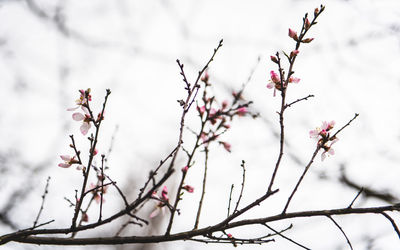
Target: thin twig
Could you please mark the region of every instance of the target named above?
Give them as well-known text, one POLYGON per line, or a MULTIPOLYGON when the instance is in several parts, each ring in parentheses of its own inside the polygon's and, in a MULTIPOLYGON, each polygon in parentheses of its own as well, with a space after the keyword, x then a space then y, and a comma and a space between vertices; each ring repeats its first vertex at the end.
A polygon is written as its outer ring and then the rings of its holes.
POLYGON ((383 212, 380 213, 389 220, 392 225, 393 228, 397 235, 398 235, 398 236, 400 240, 400 231, 395 222, 387 213, 383 212))
POLYGON ((344 236, 346 240, 348 245, 349 245, 350 249, 353 250, 352 244, 351 243, 349 239, 344 231, 341 227, 332 217, 333 216, 328 215, 327 216, 336 226, 342 233, 344 236))
POLYGON ((283 238, 304 249, 310 250, 310 248, 308 248, 301 244, 286 236, 269 226, 266 223, 262 224, 272 231, 283 238))
POLYGON ((36 226, 37 224, 44 207, 44 204, 46 196, 48 192, 49 182, 51 178, 50 176, 49 176, 46 181, 46 185, 43 193, 41 199, 42 197, 42 200, 40 208, 35 220, 33 224, 33 227, 31 228, 36 228, 36 226))
POLYGON ((194 227, 195 230, 196 228, 197 230, 200 219, 201 211, 205 194, 206 183, 207 177, 208 159, 208 146, 205 146, 204 150, 205 156, 204 168, 204 172, 202 186, 201 197, 200 199, 198 208, 195 222, 194 227))
POLYGON ((313 154, 310 161, 309 162, 305 168, 296 185, 288 199, 286 204, 282 212, 282 214, 285 214, 292 199, 302 181, 308 171, 314 160, 316 156, 321 148, 320 145, 318 145, 313 154))
POLYGON ((233 191, 234 187, 234 184, 232 184, 230 190, 228 205, 227 212, 227 217, 231 216, 230 215, 230 211, 232 196, 233 191))
POLYGON ((304 100, 308 100, 308 98, 311 98, 315 96, 311 94, 307 96, 296 100, 290 103, 285 105, 285 108, 291 107, 293 105, 299 102, 304 100))
POLYGON ((246 171, 245 166, 245 162, 243 159, 242 162, 241 166, 243 170, 242 173, 243 171, 242 177, 242 181, 240 193, 234 210, 233 212, 234 214, 237 210, 238 212, 238 208, 242 197, 245 184, 245 173, 246 171))
POLYGON ((360 196, 364 189, 362 187, 360 190, 354 198, 348 207, 349 208, 351 208, 354 203, 359 196, 360 196))

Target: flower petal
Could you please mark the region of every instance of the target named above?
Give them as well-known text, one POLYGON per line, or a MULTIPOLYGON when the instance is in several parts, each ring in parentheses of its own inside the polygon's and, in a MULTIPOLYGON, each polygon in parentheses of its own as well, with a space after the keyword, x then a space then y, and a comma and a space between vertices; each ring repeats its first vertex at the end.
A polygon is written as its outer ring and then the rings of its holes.
POLYGON ((81 133, 84 135, 86 135, 91 126, 90 123, 84 122, 83 122, 80 128, 81 133))
POLYGON ((85 119, 85 116, 83 114, 79 113, 73 113, 72 117, 73 119, 73 120, 77 121, 81 121, 85 119))
POLYGON ((68 168, 72 165, 65 163, 59 163, 58 166, 64 168, 68 168))

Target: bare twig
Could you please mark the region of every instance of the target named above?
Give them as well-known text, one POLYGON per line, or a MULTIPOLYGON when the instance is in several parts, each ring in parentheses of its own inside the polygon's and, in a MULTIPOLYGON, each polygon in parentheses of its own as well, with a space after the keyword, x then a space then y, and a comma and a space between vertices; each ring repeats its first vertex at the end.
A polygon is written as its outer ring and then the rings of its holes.
POLYGON ((354 198, 348 207, 349 208, 353 207, 352 206, 356 200, 360 195, 363 191, 365 189, 361 188, 360 190, 354 198))
POLYGON ((393 228, 397 235, 398 235, 398 236, 400 240, 400 231, 395 222, 387 213, 383 212, 381 214, 389 220, 392 225, 393 228))
POLYGON ((300 247, 304 249, 306 249, 310 250, 310 248, 308 248, 301 244, 286 236, 269 226, 265 223, 263 225, 278 235, 287 240, 300 247))
POLYGON ((335 225, 342 233, 344 236, 346 240, 348 245, 349 245, 350 249, 353 250, 352 244, 351 243, 349 239, 344 231, 338 223, 334 220, 332 216, 328 215, 327 216, 335 225))
POLYGON ((245 184, 245 173, 246 171, 245 166, 245 162, 243 159, 242 162, 241 166, 243 171, 242 178, 241 190, 235 207, 234 212, 234 214, 237 210, 238 212, 238 208, 242 197, 245 184))
POLYGON ((49 176, 46 181, 46 185, 43 193, 41 197, 42 199, 41 207, 40 208, 35 220, 33 224, 33 227, 31 228, 36 228, 36 226, 37 224, 44 207, 44 204, 46 196, 48 192, 49 182, 51 178, 49 177, 51 176, 49 176))
POLYGON ((194 225, 194 229, 197 229, 200 219, 201 211, 205 194, 206 183, 207 177, 208 159, 208 146, 205 146, 204 151, 205 156, 204 169, 203 180, 202 184, 201 197, 200 199, 196 217, 195 223, 194 225))

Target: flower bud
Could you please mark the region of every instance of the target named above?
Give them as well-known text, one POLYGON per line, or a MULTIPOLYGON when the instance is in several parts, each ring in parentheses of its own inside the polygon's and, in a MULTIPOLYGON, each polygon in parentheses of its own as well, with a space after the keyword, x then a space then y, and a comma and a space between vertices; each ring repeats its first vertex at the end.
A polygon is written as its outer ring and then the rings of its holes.
POLYGON ((291 58, 298 54, 299 52, 299 50, 293 50, 290 54, 290 56, 291 58))
POLYGON ((311 25, 309 20, 307 17, 305 20, 305 28, 306 30, 310 28, 311 25))
POLYGON ((298 41, 298 37, 296 32, 289 28, 289 35, 288 33, 289 37, 290 37, 296 41, 298 41))
POLYGON ((273 63, 278 63, 278 59, 274 56, 270 56, 271 61, 275 62, 273 63))
POLYGON ((316 7, 314 11, 314 16, 318 15, 319 11, 318 7, 317 9, 316 7))
POLYGON ((302 42, 303 43, 309 43, 315 39, 313 38, 305 38, 307 39, 303 39, 302 42))

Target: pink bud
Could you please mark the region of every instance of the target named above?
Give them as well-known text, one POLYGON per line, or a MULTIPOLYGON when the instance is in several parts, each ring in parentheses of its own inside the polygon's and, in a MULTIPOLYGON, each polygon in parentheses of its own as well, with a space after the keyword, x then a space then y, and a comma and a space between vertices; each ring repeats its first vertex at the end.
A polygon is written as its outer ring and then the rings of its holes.
POLYGON ((194 188, 193 187, 189 185, 186 185, 182 187, 183 189, 190 193, 193 193, 194 192, 194 188))
POLYGON ((295 57, 293 56, 298 55, 299 51, 300 50, 293 50, 290 55, 290 57, 295 57))
POLYGON ((273 63, 278 63, 278 59, 274 56, 270 56, 271 61, 275 62, 273 63))
POLYGON ((305 28, 306 30, 310 28, 311 25, 309 20, 310 19, 306 18, 305 23, 305 28))
POLYGON ((313 38, 305 38, 307 39, 303 39, 302 42, 305 43, 309 43, 315 39, 313 38))
POLYGON ((272 82, 276 83, 280 83, 280 78, 274 71, 270 71, 270 74, 272 82))
POLYGON ((316 7, 314 11, 314 16, 318 15, 319 11, 318 7, 317 9, 316 7))
POLYGON ((182 172, 186 173, 188 169, 188 166, 183 167, 182 170, 181 168, 182 172))
POLYGON ((208 83, 209 77, 209 75, 207 71, 206 71, 204 75, 201 79, 201 81, 206 82, 204 83, 208 83))
POLYGON ((161 195, 163 200, 168 201, 168 191, 166 186, 164 186, 162 192, 162 194, 161 195))
POLYGON ((238 109, 236 110, 238 111, 236 111, 239 116, 244 116, 248 111, 246 107, 242 107, 238 109))
POLYGON ((298 40, 298 37, 296 32, 289 28, 289 37, 290 37, 296 41, 298 40))
POLYGON ((231 152, 231 144, 230 144, 226 142, 220 142, 223 146, 225 149, 226 150, 229 152, 231 152))

